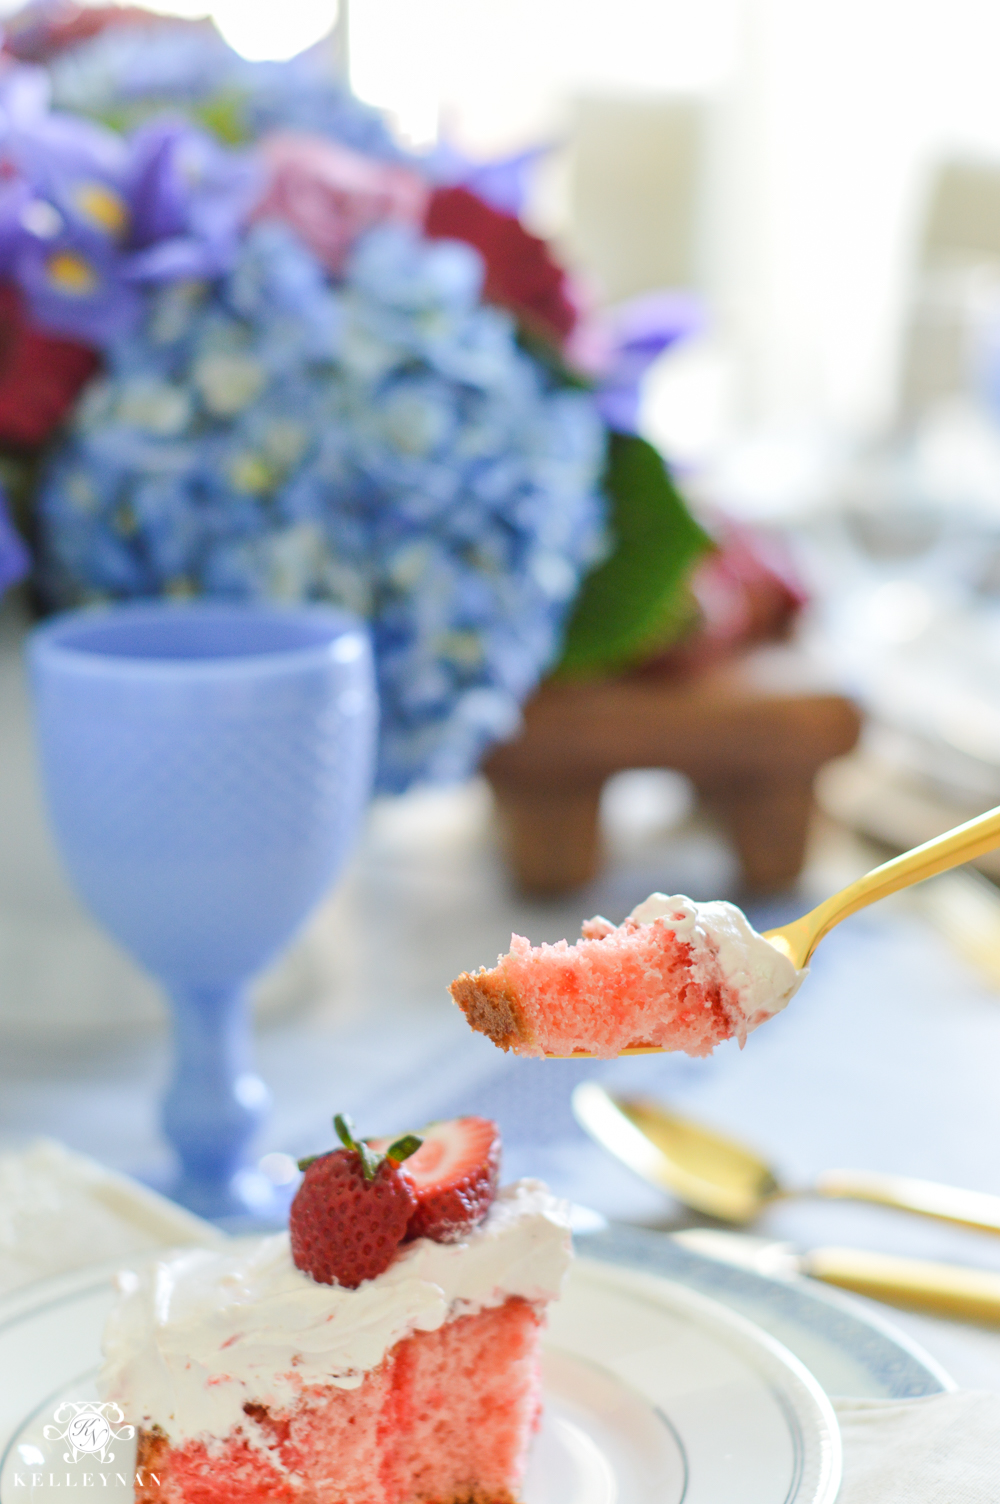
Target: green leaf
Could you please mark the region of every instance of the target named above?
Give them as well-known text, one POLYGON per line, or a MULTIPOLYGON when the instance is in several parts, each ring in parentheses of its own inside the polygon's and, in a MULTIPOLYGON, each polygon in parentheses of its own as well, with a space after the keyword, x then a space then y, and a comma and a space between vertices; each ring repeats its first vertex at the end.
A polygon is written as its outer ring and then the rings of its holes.
MULTIPOLYGON (((348 1114, 338 1114, 333 1120, 335 1131, 343 1146, 358 1153, 365 1180, 370 1183, 374 1181, 380 1166, 387 1157, 399 1163, 411 1156, 422 1145, 423 1139, 414 1134, 406 1135, 393 1143, 386 1154, 372 1149, 366 1141, 358 1139, 355 1124, 348 1114)), ((300 1168, 305 1169, 306 1163, 300 1160, 300 1168)))
POLYGON ((364 1141, 359 1141, 354 1146, 359 1156, 365 1180, 370 1183, 374 1181, 380 1165, 383 1161, 385 1156, 372 1150, 364 1141))
POLYGON ((246 107, 243 100, 238 93, 222 93, 196 105, 193 111, 201 123, 225 144, 232 146, 243 145, 249 138, 246 107))
POLYGON ((423 1139, 415 1134, 409 1134, 392 1143, 386 1152, 388 1158, 399 1164, 414 1154, 422 1145, 423 1139))
POLYGON ((675 640, 692 617, 686 587, 691 568, 714 545, 688 511, 658 450, 638 436, 610 433, 604 488, 610 504, 610 526, 614 541, 613 551, 583 582, 565 634, 562 656, 553 673, 565 678, 619 670, 675 640))

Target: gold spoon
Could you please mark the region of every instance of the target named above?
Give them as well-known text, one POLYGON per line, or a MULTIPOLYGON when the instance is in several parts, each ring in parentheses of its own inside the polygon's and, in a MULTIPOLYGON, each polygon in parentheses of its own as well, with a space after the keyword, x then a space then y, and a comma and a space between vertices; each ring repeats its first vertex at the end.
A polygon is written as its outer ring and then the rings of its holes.
POLYGON ((800 970, 806 967, 818 944, 834 926, 857 911, 886 896, 976 858, 1000 845, 1000 810, 999 806, 881 865, 849 885, 797 920, 764 933, 764 937, 800 970))
POLYGON ((871 1202, 994 1233, 1000 1233, 1000 1197, 900 1176, 853 1170, 833 1170, 822 1173, 808 1186, 794 1188, 781 1185, 770 1166, 742 1144, 676 1115, 650 1099, 614 1097, 595 1082, 579 1083, 571 1099, 576 1119, 593 1138, 642 1178, 693 1209, 717 1219, 739 1225, 750 1223, 771 1203, 798 1195, 871 1202))

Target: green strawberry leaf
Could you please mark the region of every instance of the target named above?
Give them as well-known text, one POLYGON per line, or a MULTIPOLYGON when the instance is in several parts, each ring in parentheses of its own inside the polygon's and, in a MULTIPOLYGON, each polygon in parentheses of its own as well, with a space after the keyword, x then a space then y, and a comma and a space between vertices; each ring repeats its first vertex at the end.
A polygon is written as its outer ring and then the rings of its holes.
POLYGON ((401 1163, 414 1154, 422 1146, 423 1138, 415 1134, 408 1134, 391 1144, 386 1152, 388 1158, 397 1163, 401 1163))
POLYGON ((385 1156, 372 1150, 364 1141, 359 1141, 354 1146, 359 1156, 365 1180, 370 1183, 374 1181, 380 1165, 383 1161, 385 1156))
MULTIPOLYGON (((384 1154, 373 1150, 366 1141, 358 1139, 355 1124, 348 1114, 339 1114, 333 1118, 334 1129, 343 1146, 357 1153, 360 1160, 365 1180, 369 1183, 373 1182, 383 1161, 387 1158, 400 1164, 422 1146, 423 1139, 415 1134, 408 1134, 395 1141, 384 1154)), ((320 1156, 311 1156, 298 1162, 303 1171, 320 1156)))
POLYGON ((658 450, 638 436, 611 432, 603 486, 610 504, 610 526, 614 541, 613 552, 584 579, 567 627, 562 654, 553 673, 563 679, 619 670, 676 640, 693 618, 686 582, 695 563, 714 545, 688 511, 658 450))

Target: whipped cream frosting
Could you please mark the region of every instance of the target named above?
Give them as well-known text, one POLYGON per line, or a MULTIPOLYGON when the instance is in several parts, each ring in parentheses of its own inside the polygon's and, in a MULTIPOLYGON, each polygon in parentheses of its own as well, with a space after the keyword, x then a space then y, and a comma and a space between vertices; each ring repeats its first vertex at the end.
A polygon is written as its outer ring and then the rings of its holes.
POLYGON ((242 1406, 249 1401, 283 1410, 294 1403, 304 1385, 356 1388, 396 1342, 418 1331, 433 1331, 449 1319, 499 1305, 512 1295, 537 1303, 556 1298, 571 1257, 568 1204, 553 1197, 541 1182, 523 1179, 499 1191, 484 1222, 461 1243, 440 1244, 425 1238, 403 1246, 386 1272, 354 1289, 318 1283, 292 1263, 288 1234, 236 1241, 227 1249, 179 1249, 140 1272, 129 1271, 118 1277, 121 1297, 105 1328, 101 1394, 120 1403, 130 1423, 158 1423, 174 1442, 200 1435, 223 1437, 238 1424, 255 1440, 242 1406))
POLYGON ((711 980, 718 972, 736 999, 742 1015, 741 1037, 785 1007, 808 973, 797 970, 791 962, 752 927, 741 909, 725 901, 697 903, 682 895, 669 896, 656 892, 634 908, 630 918, 644 925, 663 918, 678 938, 692 946, 692 968, 697 979, 711 980))

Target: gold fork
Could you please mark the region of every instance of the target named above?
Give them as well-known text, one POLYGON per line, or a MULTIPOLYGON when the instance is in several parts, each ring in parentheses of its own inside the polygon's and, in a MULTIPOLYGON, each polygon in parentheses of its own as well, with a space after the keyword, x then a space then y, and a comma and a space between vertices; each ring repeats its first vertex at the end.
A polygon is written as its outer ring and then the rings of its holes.
POLYGON ((999 806, 877 867, 796 920, 764 933, 764 937, 800 970, 805 968, 819 943, 835 925, 859 910, 880 899, 980 856, 1000 845, 1000 810, 999 806))
MULTIPOLYGON (((877 867, 796 920, 764 933, 763 937, 790 960, 799 971, 805 968, 819 943, 834 926, 852 914, 884 897, 974 859, 1000 845, 1000 807, 997 807, 877 867)), ((662 1046, 632 1046, 621 1050, 622 1055, 662 1053, 662 1046)), ((572 1058, 591 1058, 588 1052, 576 1051, 572 1058)))

